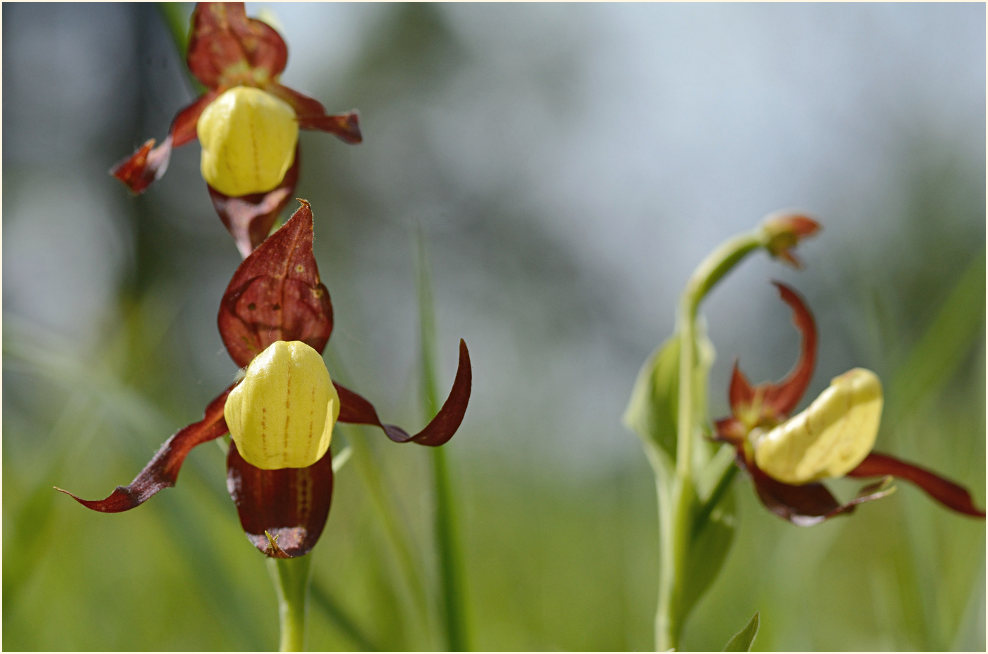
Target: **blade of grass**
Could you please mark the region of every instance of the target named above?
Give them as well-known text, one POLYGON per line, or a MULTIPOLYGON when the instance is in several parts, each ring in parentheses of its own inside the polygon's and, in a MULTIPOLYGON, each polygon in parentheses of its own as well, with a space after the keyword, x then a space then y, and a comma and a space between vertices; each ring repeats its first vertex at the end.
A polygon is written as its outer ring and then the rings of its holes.
MULTIPOLYGON (((434 529, 438 552, 441 593, 439 602, 444 621, 446 640, 446 649, 453 651, 466 651, 468 647, 468 634, 464 614, 461 609, 465 595, 463 591, 462 557, 455 531, 456 515, 445 448, 437 447, 431 449, 433 460, 433 478, 436 506, 434 529)), ((420 341, 422 368, 423 407, 427 416, 433 416, 440 410, 436 378, 435 316, 428 262, 423 235, 420 228, 417 232, 417 292, 420 322, 420 341)))

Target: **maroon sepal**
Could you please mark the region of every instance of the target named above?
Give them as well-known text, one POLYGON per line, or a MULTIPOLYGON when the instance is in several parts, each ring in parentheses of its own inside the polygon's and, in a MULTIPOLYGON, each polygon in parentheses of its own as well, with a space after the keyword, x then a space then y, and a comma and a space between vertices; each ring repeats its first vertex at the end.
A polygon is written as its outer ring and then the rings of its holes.
POLYGON ((787 376, 779 382, 762 384, 753 389, 736 363, 732 375, 729 393, 732 411, 735 416, 745 415, 747 405, 760 397, 761 405, 760 409, 761 417, 777 422, 792 412, 810 383, 815 363, 817 336, 814 320, 811 313, 797 293, 782 282, 774 282, 780 293, 780 297, 793 309, 793 322, 802 336, 801 352, 796 364, 787 376))
POLYGON ((166 172, 170 158, 171 150, 195 139, 198 119, 205 107, 214 100, 217 94, 210 92, 202 96, 179 112, 173 120, 167 138, 155 148, 155 139, 149 139, 132 155, 119 162, 110 170, 110 174, 128 186, 133 193, 139 194, 166 172))
POLYGON ((780 415, 788 415, 793 411, 810 383, 815 364, 817 333, 813 316, 799 295, 791 288, 780 282, 773 282, 780 292, 781 299, 793 309, 793 322, 802 336, 802 343, 800 356, 791 372, 781 381, 768 387, 765 392, 764 402, 780 415))
POLYGON ((71 496, 84 506, 96 511, 111 513, 122 512, 138 506, 163 489, 174 486, 180 469, 190 450, 200 444, 222 436, 228 431, 224 417, 225 400, 235 384, 228 388, 207 406, 203 419, 180 430, 168 439, 128 487, 119 486, 105 499, 96 501, 84 500, 60 488, 55 489, 71 496))
POLYGON ((855 498, 841 505, 821 483, 812 483, 801 485, 791 485, 775 480, 759 469, 754 462, 745 462, 742 455, 738 455, 738 464, 750 472, 759 498, 766 508, 776 515, 798 526, 812 526, 838 515, 852 512, 858 504, 879 499, 888 495, 894 490, 885 481, 863 487, 855 498))
POLYGON ((414 435, 410 435, 400 427, 382 423, 373 405, 360 395, 334 382, 340 398, 340 407, 339 422, 374 425, 380 427, 391 440, 401 443, 412 442, 428 446, 440 446, 450 440, 462 422, 471 393, 472 373, 470 358, 465 342, 461 339, 459 346, 459 358, 457 370, 451 391, 440 410, 424 429, 414 435))
POLYGON ((207 184, 208 191, 214 207, 219 216, 233 238, 240 253, 245 258, 261 243, 266 239, 279 214, 288 203, 295 190, 299 172, 299 148, 296 149, 294 162, 278 187, 266 192, 235 197, 227 196, 207 184))
POLYGON ((285 68, 287 61, 287 46, 278 32, 262 21, 246 17, 244 3, 220 3, 204 2, 197 4, 192 17, 192 27, 187 58, 187 63, 190 70, 206 87, 214 89, 220 86, 233 86, 243 84, 262 86, 274 80, 285 68))
POLYGON ((969 491, 957 484, 931 471, 888 455, 872 452, 853 470, 846 475, 850 477, 868 477, 889 475, 909 481, 920 488, 936 501, 957 512, 976 517, 985 518, 985 511, 977 508, 969 491))
POLYGON ((237 508, 241 524, 248 538, 262 553, 275 558, 289 558, 304 555, 313 548, 324 528, 330 508, 333 483, 332 457, 329 452, 313 465, 305 468, 287 468, 275 470, 262 470, 248 463, 239 455, 235 443, 231 442, 227 460, 227 489, 237 508))
POLYGON ((266 89, 286 102, 294 108, 300 128, 330 132, 348 144, 362 143, 362 136, 359 125, 359 114, 355 110, 340 114, 327 115, 324 106, 317 100, 280 84, 274 84, 266 89))
POLYGON ((334 326, 329 292, 320 281, 313 251, 313 224, 312 213, 307 201, 299 200, 301 206, 281 228, 262 243, 240 264, 223 296, 218 317, 219 331, 231 357, 238 366, 246 367, 255 356, 276 341, 302 341, 322 353, 334 326))

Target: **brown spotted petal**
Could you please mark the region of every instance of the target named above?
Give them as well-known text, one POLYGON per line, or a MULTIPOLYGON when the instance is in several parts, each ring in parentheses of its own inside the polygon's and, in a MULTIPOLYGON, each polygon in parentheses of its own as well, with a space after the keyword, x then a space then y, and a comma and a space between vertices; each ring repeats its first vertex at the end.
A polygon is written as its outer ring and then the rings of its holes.
POLYGON ((216 93, 208 93, 180 111, 173 120, 168 135, 164 141, 155 148, 155 139, 149 139, 132 155, 114 165, 109 172, 130 188, 132 192, 139 194, 165 173, 170 159, 171 150, 195 139, 197 121, 204 108, 216 97, 216 93))
POLYGON ((985 518, 985 511, 977 508, 968 490, 953 482, 931 471, 888 455, 872 452, 853 470, 846 475, 852 477, 892 476, 906 480, 916 485, 936 501, 957 512, 976 517, 985 518))
POLYGON ((280 84, 275 84, 265 89, 292 106, 295 110, 300 128, 304 129, 325 131, 335 135, 346 143, 355 144, 362 142, 362 136, 359 125, 359 116, 357 111, 351 111, 340 114, 328 115, 324 107, 319 101, 280 84))
POLYGON ((293 164, 278 187, 267 192, 235 197, 228 196, 207 185, 210 197, 215 209, 234 240, 241 254, 245 258, 266 238, 278 216, 293 195, 298 178, 299 168, 299 152, 297 147, 293 164))
POLYGON ((204 85, 211 89, 242 84, 261 86, 273 81, 284 69, 287 62, 287 46, 278 32, 262 21, 246 17, 244 3, 219 3, 206 2, 197 4, 192 19, 192 30, 187 58, 189 69, 204 85))
POLYGON ((745 464, 739 455, 739 465, 747 469, 751 475, 760 500, 772 513, 798 526, 812 526, 838 515, 852 512, 858 504, 883 498, 895 490, 883 482, 864 487, 855 498, 844 504, 840 504, 822 484, 812 483, 801 485, 792 485, 777 481, 762 471, 752 461, 745 464))
POLYGON ((259 245, 239 266, 223 296, 218 317, 219 331, 231 357, 241 367, 246 367, 254 357, 275 341, 302 341, 322 353, 333 329, 332 308, 328 291, 320 281, 312 249, 313 237, 313 218, 308 202, 299 199, 301 206, 285 225, 259 245))
POLYGON ((764 404, 775 412, 777 416, 785 416, 791 413, 795 408, 810 382, 815 364, 817 334, 813 317, 806 305, 795 291, 786 285, 779 282, 773 282, 779 290, 782 300, 788 304, 793 311, 793 322, 802 336, 802 343, 800 357, 791 372, 780 382, 767 385, 764 394, 764 404))
POLYGON ((129 510, 141 504, 161 490, 175 485, 180 468, 191 449, 200 444, 219 437, 228 432, 224 418, 224 407, 227 396, 236 383, 207 405, 203 419, 182 429, 169 438, 129 486, 119 486, 105 499, 96 501, 84 500, 61 489, 56 489, 71 496, 81 504, 95 511, 114 513, 129 510))
POLYGON ((227 460, 227 488, 237 508, 241 524, 249 540, 263 553, 274 558, 289 558, 304 555, 314 547, 325 526, 331 503, 333 476, 331 456, 328 452, 317 463, 305 468, 286 468, 274 470, 263 470, 248 463, 240 456, 235 443, 231 442, 227 460))
POLYGON ((373 405, 360 395, 334 382, 340 398, 339 422, 375 425, 381 428, 390 439, 396 442, 414 442, 421 445, 434 446, 442 445, 451 439, 460 425, 464 416, 471 392, 472 372, 469 354, 465 343, 461 338, 459 346, 459 358, 457 372, 449 395, 438 413, 427 426, 415 435, 410 435, 400 427, 382 423, 373 405))

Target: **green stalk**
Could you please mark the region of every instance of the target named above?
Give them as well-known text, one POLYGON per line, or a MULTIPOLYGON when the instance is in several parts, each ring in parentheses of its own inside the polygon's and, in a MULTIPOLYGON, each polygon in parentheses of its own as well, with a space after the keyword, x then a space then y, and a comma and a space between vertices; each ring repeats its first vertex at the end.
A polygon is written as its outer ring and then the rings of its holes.
POLYGON ((306 600, 311 560, 309 555, 288 559, 268 559, 267 563, 275 586, 279 609, 280 638, 279 651, 284 652, 304 651, 304 635, 306 600))
POLYGON ((677 419, 677 446, 674 478, 670 489, 662 479, 657 479, 661 554, 658 607, 655 620, 656 651, 678 649, 685 617, 680 610, 688 551, 695 515, 696 494, 693 476, 693 443, 699 433, 694 399, 696 361, 695 342, 697 313, 700 303, 713 286, 732 268, 752 251, 766 245, 766 235, 762 229, 728 240, 705 259, 692 274, 681 297, 677 320, 677 333, 680 338, 677 419))
MULTIPOLYGON (((446 453, 444 447, 436 447, 432 449, 433 467, 433 478, 436 506, 434 531, 437 543, 441 592, 439 601, 445 629, 446 649, 450 651, 467 651, 467 631, 465 617, 461 611, 463 597, 462 557, 455 534, 456 510, 452 493, 446 453)), ((435 415, 440 409, 435 370, 435 326, 431 284, 424 242, 421 231, 417 233, 418 294, 423 381, 423 403, 426 416, 435 415)))

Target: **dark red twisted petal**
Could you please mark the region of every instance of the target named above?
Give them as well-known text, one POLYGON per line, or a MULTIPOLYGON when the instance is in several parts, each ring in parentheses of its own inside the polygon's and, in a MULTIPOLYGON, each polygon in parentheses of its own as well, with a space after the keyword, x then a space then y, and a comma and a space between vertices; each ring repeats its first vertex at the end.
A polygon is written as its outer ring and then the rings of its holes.
POLYGON ((977 508, 969 491, 957 484, 929 470, 885 454, 872 452, 853 470, 846 476, 855 477, 866 477, 891 475, 911 482, 920 488, 936 501, 957 512, 976 517, 985 518, 985 511, 977 508))
POLYGON ((852 512, 858 504, 879 499, 891 493, 892 489, 882 483, 865 486, 855 498, 844 504, 840 504, 822 484, 816 483, 801 485, 791 485, 775 480, 762 471, 753 462, 743 463, 743 456, 739 455, 738 460, 740 465, 748 470, 753 480, 759 499, 774 514, 798 526, 811 526, 841 514, 852 512))
POLYGON ((227 460, 227 489, 236 506, 241 524, 248 538, 262 553, 275 558, 288 558, 305 555, 314 547, 325 526, 331 503, 333 476, 331 456, 328 451, 317 463, 305 468, 289 468, 274 470, 262 470, 248 463, 240 456, 235 444, 231 442, 227 460))
POLYGON ((187 455, 195 446, 222 436, 228 431, 224 417, 224 407, 227 396, 236 384, 228 388, 207 406, 203 419, 180 430, 168 439, 129 486, 119 486, 105 499, 96 501, 84 500, 60 488, 55 489, 71 496, 84 506, 96 511, 111 513, 122 512, 138 506, 163 489, 174 486, 180 469, 187 455))
POLYGON ((299 199, 301 206, 285 224, 256 248, 239 266, 223 296, 218 317, 219 331, 231 357, 238 366, 246 367, 253 358, 271 344, 279 340, 304 342, 320 352, 324 349, 333 328, 332 308, 328 291, 320 281, 312 249, 313 237, 313 218, 308 202, 299 199))
POLYGON ((795 408, 810 382, 815 364, 817 333, 812 315, 798 294, 788 286, 779 282, 772 282, 777 286, 781 297, 793 310, 793 322, 803 337, 800 356, 792 371, 780 382, 766 385, 763 400, 765 406, 773 410, 778 417, 789 415, 795 408))
POLYGON ((214 100, 217 94, 210 91, 179 112, 173 120, 167 138, 155 148, 155 139, 149 139, 134 154, 117 163, 109 173, 124 183, 135 193, 141 193, 153 182, 164 174, 169 163, 171 150, 195 139, 198 118, 207 105, 214 100))
POLYGON ((288 203, 294 193, 299 173, 299 150, 296 146, 294 162, 279 185, 270 191, 235 197, 227 196, 207 184, 209 194, 215 209, 234 240, 241 254, 245 258, 262 242, 266 239, 277 217, 288 203))
POLYGON ((262 21, 246 17, 244 3, 203 2, 197 4, 192 17, 192 29, 187 58, 188 67, 195 77, 210 89, 246 84, 261 87, 271 82, 283 71, 287 62, 287 46, 277 31, 262 21))
POLYGON ((737 359, 733 366, 731 379, 729 387, 729 403, 732 410, 732 414, 736 416, 741 414, 745 408, 751 405, 755 396, 755 390, 739 367, 737 359))
POLYGON ((390 439, 396 442, 414 442, 421 445, 434 446, 442 445, 451 439, 460 425, 464 416, 471 392, 472 372, 469 354, 465 343, 461 338, 459 346, 459 358, 457 370, 451 391, 440 410, 424 429, 414 435, 410 435, 400 427, 382 423, 373 405, 360 395, 333 382, 339 394, 341 407, 338 421, 347 423, 368 424, 380 427, 390 439))
POLYGON ((340 114, 328 115, 324 107, 319 101, 280 84, 269 85, 265 90, 277 96, 292 106, 295 110, 300 128, 304 129, 325 131, 335 135, 346 143, 355 144, 362 142, 362 135, 360 129, 358 112, 352 111, 340 114))

